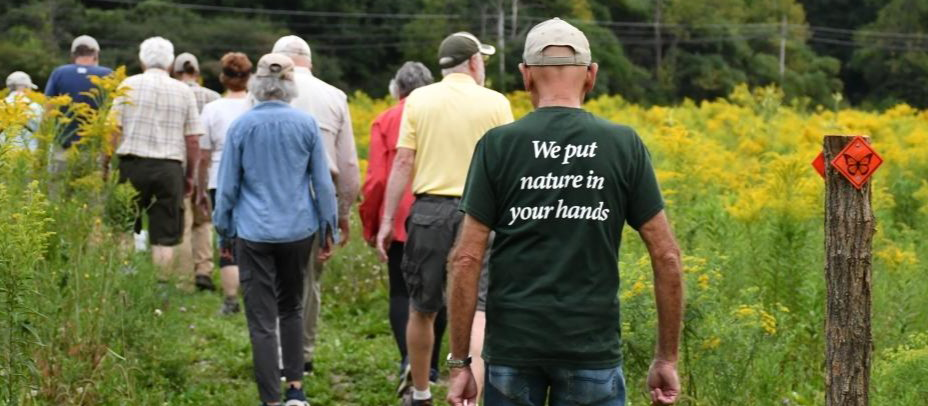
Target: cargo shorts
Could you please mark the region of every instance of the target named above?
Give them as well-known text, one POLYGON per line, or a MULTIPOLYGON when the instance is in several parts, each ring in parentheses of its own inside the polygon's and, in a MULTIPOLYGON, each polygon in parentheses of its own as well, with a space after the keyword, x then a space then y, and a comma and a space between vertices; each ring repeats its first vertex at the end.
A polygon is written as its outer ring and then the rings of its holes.
POLYGON ((458 209, 460 198, 423 195, 418 197, 413 205, 407 221, 407 238, 401 267, 409 295, 411 306, 417 311, 427 313, 436 313, 443 309, 446 302, 445 293, 448 257, 454 243, 463 215, 458 209))

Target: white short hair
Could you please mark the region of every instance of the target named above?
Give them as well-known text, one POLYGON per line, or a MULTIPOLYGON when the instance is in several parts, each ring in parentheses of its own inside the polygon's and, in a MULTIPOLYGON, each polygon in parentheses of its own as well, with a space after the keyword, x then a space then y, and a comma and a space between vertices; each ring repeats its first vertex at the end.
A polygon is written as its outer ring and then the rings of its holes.
POLYGON ((277 100, 289 103, 299 95, 295 83, 292 79, 284 79, 277 77, 273 77, 263 76, 265 77, 252 76, 248 84, 248 91, 258 103, 273 100, 277 100))
POLYGON ((469 73, 469 68, 468 64, 469 64, 471 58, 473 58, 473 54, 471 57, 467 59, 455 66, 447 68, 441 70, 442 76, 446 76, 453 73, 469 73))
POLYGON ((170 41, 159 36, 148 38, 140 44, 139 58, 142 64, 147 68, 155 68, 169 70, 174 58, 174 49, 173 45, 170 41))

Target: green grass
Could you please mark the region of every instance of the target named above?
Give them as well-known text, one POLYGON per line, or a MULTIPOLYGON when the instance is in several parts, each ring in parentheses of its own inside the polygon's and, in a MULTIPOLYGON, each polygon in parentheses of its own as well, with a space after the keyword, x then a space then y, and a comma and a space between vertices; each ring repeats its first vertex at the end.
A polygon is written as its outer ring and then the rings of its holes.
MULTIPOLYGON (((394 393, 398 370, 398 354, 389 325, 386 265, 378 262, 370 249, 359 241, 353 241, 327 263, 323 275, 323 307, 316 353, 314 374, 303 381, 312 405, 382 405, 397 403, 394 393)), ((161 389, 137 398, 147 404, 191 405, 196 404, 257 404, 258 398, 251 365, 251 351, 244 313, 224 317, 218 314, 222 299, 218 294, 194 293, 169 285, 161 285, 161 316, 156 316, 154 308, 148 313, 159 330, 151 352, 163 355, 155 361, 146 375, 156 378, 153 385, 161 389)), ((433 388, 435 396, 444 396, 443 384, 433 388)))

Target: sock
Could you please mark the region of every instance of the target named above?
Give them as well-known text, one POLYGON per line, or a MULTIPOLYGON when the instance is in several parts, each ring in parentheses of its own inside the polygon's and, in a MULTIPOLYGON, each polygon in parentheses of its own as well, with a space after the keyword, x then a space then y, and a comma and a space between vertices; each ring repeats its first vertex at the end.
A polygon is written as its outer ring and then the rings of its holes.
POLYGON ((425 400, 430 399, 432 398, 431 394, 430 389, 427 388, 426 390, 422 391, 416 390, 418 389, 413 388, 413 394, 412 398, 415 400, 425 400))

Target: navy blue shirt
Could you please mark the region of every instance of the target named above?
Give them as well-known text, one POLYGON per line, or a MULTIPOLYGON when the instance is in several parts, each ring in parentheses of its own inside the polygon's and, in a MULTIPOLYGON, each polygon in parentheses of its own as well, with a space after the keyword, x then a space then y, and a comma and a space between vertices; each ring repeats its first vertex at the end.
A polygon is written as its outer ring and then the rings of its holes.
MULTIPOLYGON (((96 102, 91 98, 80 93, 90 90, 93 86, 88 76, 93 75, 102 77, 108 75, 113 71, 109 67, 69 64, 60 66, 52 72, 45 87, 45 95, 51 97, 68 94, 74 102, 83 102, 95 109, 97 108, 96 102)), ((72 121, 67 127, 59 139, 62 145, 66 148, 79 139, 77 133, 77 121, 72 121)))

